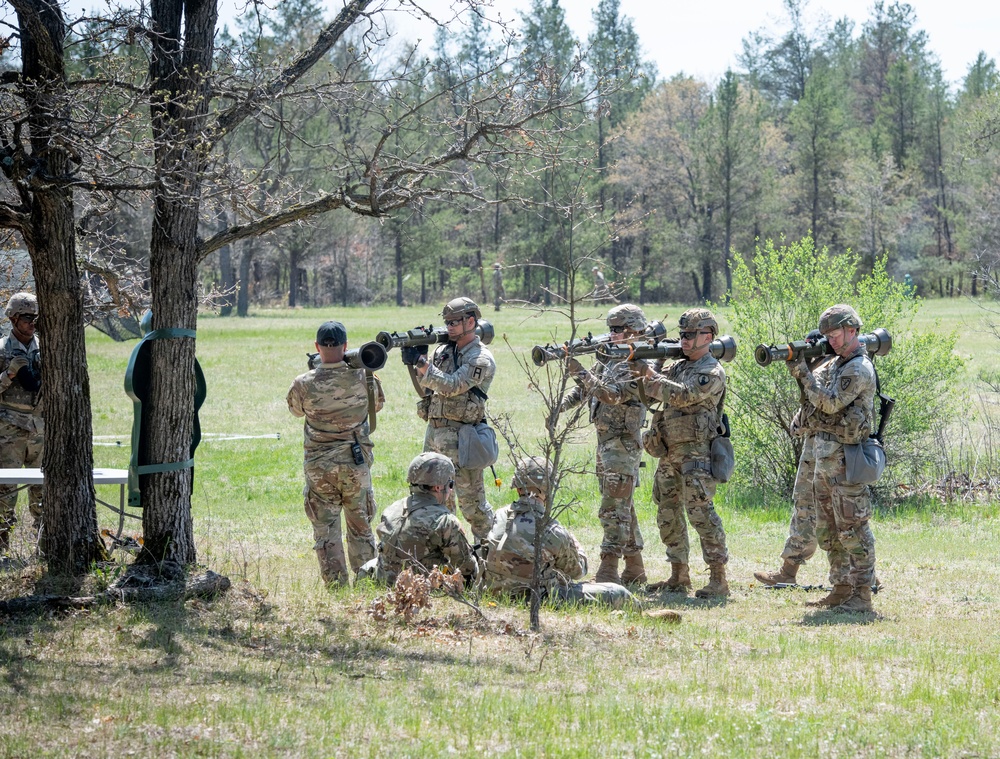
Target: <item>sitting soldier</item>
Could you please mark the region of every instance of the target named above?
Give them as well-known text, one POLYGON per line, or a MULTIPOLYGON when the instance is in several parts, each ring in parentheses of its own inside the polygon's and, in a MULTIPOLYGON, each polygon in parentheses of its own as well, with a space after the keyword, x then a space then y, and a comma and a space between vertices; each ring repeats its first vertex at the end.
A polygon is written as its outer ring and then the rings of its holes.
MULTIPOLYGON (((542 457, 524 457, 517 462, 512 487, 517 490, 518 498, 512 505, 499 511, 487 539, 488 549, 484 578, 485 588, 523 599, 530 595, 534 564, 536 525, 545 516, 545 500, 554 478, 551 465, 542 457)), ((639 605, 637 600, 624 586, 613 583, 585 583, 573 582, 587 574, 587 560, 574 536, 553 518, 545 528, 541 549, 543 567, 540 573, 540 590, 546 600, 558 603, 600 603, 619 608, 629 602, 639 605)))
POLYGON ((401 571, 406 567, 426 575, 436 566, 459 571, 470 585, 479 577, 479 565, 456 517, 446 505, 454 485, 455 467, 447 457, 439 453, 424 452, 413 459, 407 471, 411 494, 385 508, 376 531, 379 541, 378 556, 364 565, 358 573, 358 579, 369 578, 392 585, 401 571))

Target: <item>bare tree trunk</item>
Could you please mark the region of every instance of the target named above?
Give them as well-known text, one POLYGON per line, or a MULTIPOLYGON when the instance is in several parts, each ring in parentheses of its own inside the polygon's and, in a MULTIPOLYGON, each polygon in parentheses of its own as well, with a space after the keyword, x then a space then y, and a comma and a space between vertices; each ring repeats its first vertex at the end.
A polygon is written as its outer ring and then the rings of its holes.
MULTIPOLYGON (((46 425, 43 467, 46 472, 43 508, 44 531, 43 548, 51 574, 69 576, 84 573, 94 559, 107 557, 98 531, 92 474, 93 462, 91 404, 84 329, 83 291, 76 260, 73 192, 63 184, 25 177, 22 184, 29 189, 27 222, 19 227, 31 257, 40 307, 40 347, 42 355, 44 416, 46 425)), ((64 58, 65 24, 58 4, 41 0, 13 0, 21 31, 22 72, 34 169, 40 177, 65 177, 73 171, 65 146, 73 142, 60 134, 69 123, 64 58)))
MULTIPOLYGON (((208 109, 217 10, 215 0, 152 0, 151 112, 155 151, 157 187, 154 191, 154 217, 150 253, 150 264, 154 330, 168 329, 194 331, 197 325, 197 247, 202 177, 205 164, 205 132, 208 109)), ((150 424, 147 457, 149 464, 182 467, 143 476, 140 482, 143 506, 144 551, 136 561, 143 563, 169 561, 188 566, 196 561, 191 508, 193 469, 182 465, 192 457, 195 380, 195 339, 186 336, 153 340, 151 350, 150 424)))

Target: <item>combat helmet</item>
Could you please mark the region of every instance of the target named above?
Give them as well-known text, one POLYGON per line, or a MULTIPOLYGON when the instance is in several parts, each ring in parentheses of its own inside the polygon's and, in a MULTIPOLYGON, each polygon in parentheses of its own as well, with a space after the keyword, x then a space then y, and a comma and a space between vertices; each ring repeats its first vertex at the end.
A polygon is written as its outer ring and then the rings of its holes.
POLYGON ((646 318, 641 308, 636 305, 627 303, 616 306, 608 311, 606 322, 609 327, 625 327, 635 332, 640 333, 646 329, 647 323, 646 318))
POLYGON ((516 465, 511 487, 515 489, 534 490, 540 493, 544 496, 548 491, 553 478, 553 470, 551 465, 545 458, 537 456, 519 458, 516 465))
POLYGON ((451 300, 444 307, 441 314, 444 319, 451 319, 470 316, 474 316, 478 321, 482 316, 479 306, 470 298, 462 296, 451 300))
POLYGON ((679 327, 681 331, 695 331, 706 328, 711 329, 713 335, 717 335, 719 331, 718 323, 713 313, 709 310, 705 308, 693 308, 684 312, 679 318, 679 327))
POLYGON ((862 325, 862 321, 854 308, 846 304, 837 304, 824 311, 820 317, 819 324, 819 331, 824 334, 841 327, 853 327, 859 330, 862 325))
POLYGON ((411 461, 407 475, 408 482, 412 485, 437 486, 444 486, 454 479, 455 473, 455 468, 451 460, 442 454, 431 452, 425 452, 418 455, 411 461))
POLYGON ((36 315, 38 312, 38 304, 36 296, 32 293, 28 292, 18 292, 11 296, 5 311, 7 317, 13 320, 13 317, 26 314, 36 315))

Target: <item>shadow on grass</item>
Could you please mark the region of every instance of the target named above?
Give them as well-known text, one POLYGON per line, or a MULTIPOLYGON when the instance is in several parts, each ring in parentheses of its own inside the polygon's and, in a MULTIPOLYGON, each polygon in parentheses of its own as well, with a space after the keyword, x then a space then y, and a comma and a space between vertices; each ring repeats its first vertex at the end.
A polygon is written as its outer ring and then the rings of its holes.
POLYGON ((816 627, 850 625, 868 625, 883 620, 882 616, 876 612, 865 613, 861 612, 855 613, 846 613, 829 610, 821 610, 813 612, 806 612, 800 624, 807 627, 816 627))

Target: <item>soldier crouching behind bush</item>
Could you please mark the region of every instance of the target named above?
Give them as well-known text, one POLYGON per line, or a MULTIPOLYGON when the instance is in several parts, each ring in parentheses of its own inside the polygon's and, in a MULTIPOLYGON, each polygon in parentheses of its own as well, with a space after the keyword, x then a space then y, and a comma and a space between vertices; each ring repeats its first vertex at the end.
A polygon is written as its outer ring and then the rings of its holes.
MULTIPOLYGON (((545 514, 545 498, 553 479, 552 466, 541 457, 524 457, 517 462, 512 485, 517 491, 518 498, 512 505, 497 512, 494 524, 487 539, 488 547, 484 583, 486 589, 523 598, 530 594, 535 554, 534 542, 538 524, 545 514)), ((619 609, 628 602, 639 603, 625 587, 614 583, 585 583, 573 582, 587 574, 587 560, 574 536, 553 518, 546 527, 542 542, 541 591, 549 602, 574 603, 602 603, 619 609)))
POLYGON ((454 486, 455 468, 450 459, 440 453, 424 452, 413 459, 408 470, 409 496, 395 502, 386 508, 376 529, 379 540, 378 556, 364 565, 358 573, 358 579, 369 578, 392 585, 401 571, 406 567, 425 574, 436 566, 449 567, 461 573, 469 586, 479 578, 479 565, 457 518, 446 506, 454 486))

